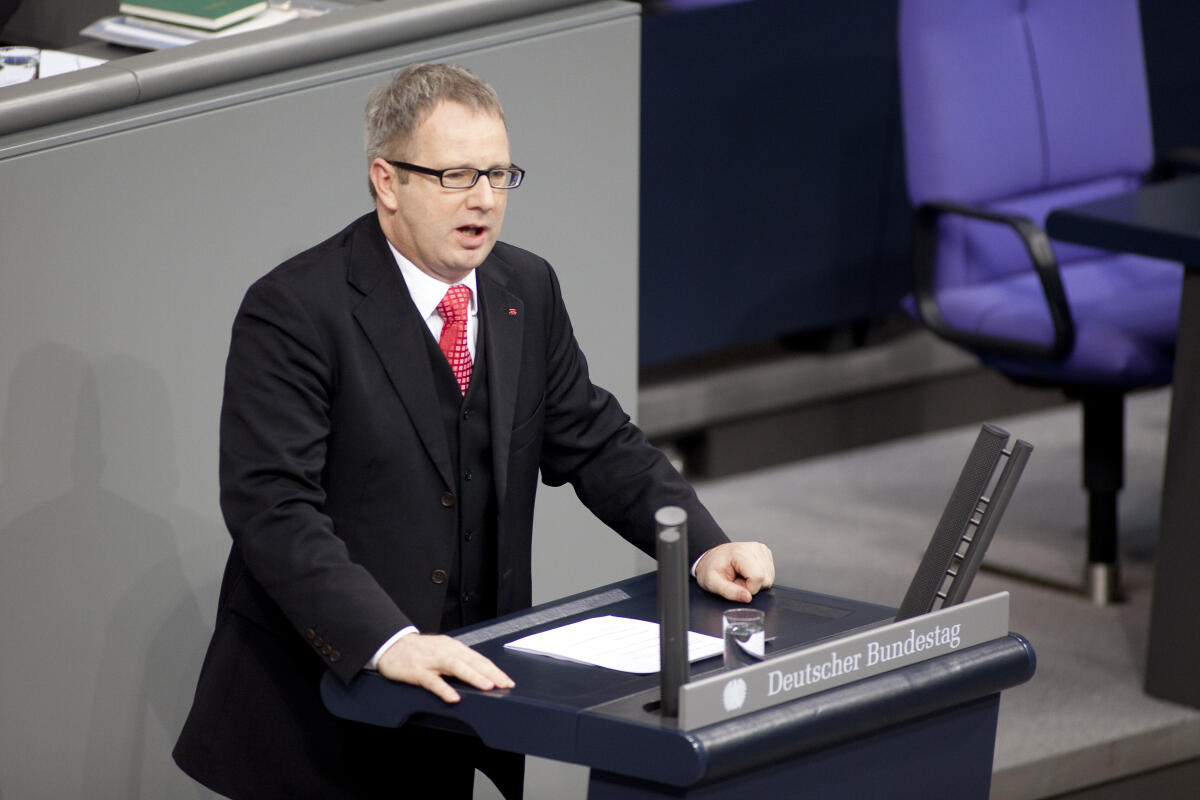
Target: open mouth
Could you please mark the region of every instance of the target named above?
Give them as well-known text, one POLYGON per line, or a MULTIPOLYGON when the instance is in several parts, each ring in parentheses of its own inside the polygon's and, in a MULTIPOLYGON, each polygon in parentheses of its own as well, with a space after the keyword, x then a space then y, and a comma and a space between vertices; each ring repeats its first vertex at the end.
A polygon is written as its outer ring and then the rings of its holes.
POLYGON ((477 237, 482 235, 486 229, 481 226, 466 225, 458 228, 457 230, 467 236, 472 237, 477 237))

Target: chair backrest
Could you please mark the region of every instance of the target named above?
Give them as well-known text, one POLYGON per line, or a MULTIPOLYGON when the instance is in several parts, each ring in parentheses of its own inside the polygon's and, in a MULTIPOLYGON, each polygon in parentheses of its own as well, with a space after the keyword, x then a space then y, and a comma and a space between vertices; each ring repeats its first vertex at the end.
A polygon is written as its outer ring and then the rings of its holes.
MULTIPOLYGON (((913 204, 941 198, 1023 214, 1041 224, 1050 209, 1133 188, 1153 164, 1153 149, 1138 0, 901 0, 899 12, 899 62, 908 192, 913 204)), ((1016 238, 989 225, 954 221, 945 235, 947 274, 939 283, 973 282, 972 271, 993 275, 1006 264, 1029 268, 1016 238)), ((1056 247, 1060 261, 1067 262, 1089 253, 1080 249, 1056 247)))

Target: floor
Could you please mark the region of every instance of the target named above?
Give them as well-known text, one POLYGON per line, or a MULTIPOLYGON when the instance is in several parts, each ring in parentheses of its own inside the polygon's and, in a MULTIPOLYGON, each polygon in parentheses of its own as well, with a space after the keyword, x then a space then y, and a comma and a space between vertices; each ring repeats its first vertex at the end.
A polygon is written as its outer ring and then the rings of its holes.
MULTIPOLYGON (((1095 607, 1071 589, 1081 587, 1085 552, 1085 496, 1080 486, 1078 407, 1071 405, 992 420, 1035 449, 969 596, 977 597, 1003 590, 1011 592, 1011 629, 1029 638, 1039 657, 1035 679, 1002 695, 992 792, 995 799, 1051 797, 1200 758, 1200 711, 1148 698, 1141 690, 1158 505, 1169 404, 1168 389, 1134 395, 1128 403, 1126 485, 1121 497, 1122 579, 1127 601, 1108 607, 1095 607), (1009 571, 1026 572, 1034 581, 1010 577, 1009 571)), ((702 498, 733 537, 762 539, 775 550, 780 583, 897 606, 979 430, 973 424, 697 483, 702 498)), ((1200 787, 1192 782, 1180 796, 1200 796, 1200 787)))
MULTIPOLYGON (((1079 409, 1054 392, 1015 387, 923 333, 902 330, 878 343, 833 356, 822 353, 733 359, 731 364, 678 376, 659 376, 640 391, 639 424, 691 474, 702 499, 733 538, 765 540, 774 550, 781 584, 895 606, 900 603, 984 418, 1035 447, 968 597, 1008 590, 1011 596, 1011 629, 1027 637, 1038 654, 1038 669, 1032 681, 1002 694, 991 795, 994 800, 1098 800, 1200 798, 1200 711, 1146 697, 1142 684, 1170 395, 1169 388, 1135 394, 1127 400, 1125 486, 1120 498, 1122 603, 1100 608, 1083 598, 1086 498, 1081 486, 1079 409)), ((527 771, 526 800, 585 796, 586 769, 533 759, 527 771)), ((479 785, 476 800, 494 800, 491 786, 479 785)))

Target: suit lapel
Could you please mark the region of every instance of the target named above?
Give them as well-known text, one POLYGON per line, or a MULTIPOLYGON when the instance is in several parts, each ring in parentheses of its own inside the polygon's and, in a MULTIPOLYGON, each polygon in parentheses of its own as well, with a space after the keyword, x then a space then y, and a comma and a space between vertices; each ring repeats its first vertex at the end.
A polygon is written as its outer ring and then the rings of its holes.
POLYGON ((402 277, 374 216, 370 215, 356 233, 348 269, 348 281, 365 295, 353 313, 361 328, 377 354, 428 454, 447 486, 455 486, 448 442, 446 438, 425 339, 430 333, 416 312, 402 277))
POLYGON ((524 308, 521 300, 506 289, 497 273, 498 263, 489 264, 495 257, 490 257, 476 272, 481 308, 480 334, 486 337, 487 344, 484 351, 487 365, 491 437, 497 501, 503 505, 507 486, 507 468, 520 374, 524 325, 524 308))

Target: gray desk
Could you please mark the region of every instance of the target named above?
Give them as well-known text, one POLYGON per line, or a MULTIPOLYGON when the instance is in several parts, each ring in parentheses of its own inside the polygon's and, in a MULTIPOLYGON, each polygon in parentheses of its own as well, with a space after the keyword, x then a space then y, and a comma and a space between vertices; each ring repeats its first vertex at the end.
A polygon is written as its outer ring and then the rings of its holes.
POLYGON ((1046 225, 1049 235, 1056 239, 1181 262, 1185 270, 1178 329, 1167 450, 1145 679, 1146 692, 1157 697, 1200 708, 1200 637, 1196 633, 1196 621, 1200 616, 1200 534, 1195 527, 1200 515, 1200 431, 1200 175, 1147 187, 1135 192, 1051 213, 1046 225))

